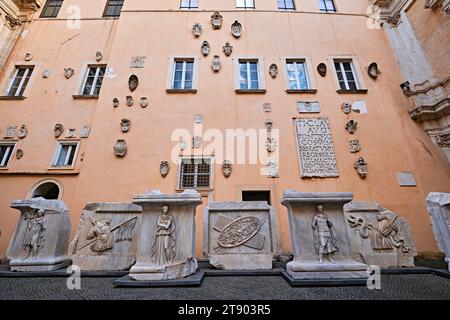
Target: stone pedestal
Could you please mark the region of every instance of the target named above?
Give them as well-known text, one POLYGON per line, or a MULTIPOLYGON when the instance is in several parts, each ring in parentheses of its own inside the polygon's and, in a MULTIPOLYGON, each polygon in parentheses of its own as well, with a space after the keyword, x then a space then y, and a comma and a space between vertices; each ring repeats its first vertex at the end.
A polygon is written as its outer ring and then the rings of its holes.
POLYGON ((274 210, 265 202, 211 202, 204 210, 204 221, 203 226, 204 230, 203 251, 205 256, 209 258, 211 264, 215 267, 219 269, 256 270, 272 269, 272 263, 274 256, 277 252, 277 233, 274 210))
POLYGON ((137 237, 142 209, 139 205, 123 203, 91 203, 86 205, 82 212, 77 232, 69 248, 69 254, 72 255, 73 264, 79 266, 81 270, 88 271, 116 271, 129 270, 136 260, 137 237))
POLYGON ((438 243, 439 248, 445 253, 446 257, 446 261, 449 265, 447 266, 450 273, 450 193, 430 193, 427 198, 428 211, 431 217, 432 224, 435 237, 438 243))
POLYGON ((130 270, 130 277, 135 280, 147 281, 152 280, 169 280, 185 278, 195 273, 198 267, 195 257, 195 208, 202 203, 200 194, 193 190, 188 190, 182 193, 173 195, 163 194, 157 189, 134 197, 133 203, 143 207, 142 219, 137 248, 136 263, 130 270))
POLYGON ((350 242, 347 232, 343 210, 344 204, 352 200, 352 193, 300 193, 289 189, 284 194, 282 204, 288 208, 292 243, 294 254, 294 260, 286 265, 287 272, 294 280, 329 279, 364 279, 368 277, 367 266, 354 260, 351 255, 350 242), (323 252, 323 263, 319 262, 319 249, 323 252), (321 211, 325 215, 318 215, 321 211))
POLYGON ((7 252, 7 257, 12 271, 20 271, 24 272, 39 271, 51 271, 63 268, 69 265, 71 261, 65 254, 67 250, 71 227, 70 221, 67 208, 63 202, 58 200, 47 200, 43 198, 38 198, 29 200, 14 200, 11 207, 20 210, 21 215, 7 252))
POLYGON ((398 267, 414 267, 414 258, 417 254, 415 244, 412 233, 411 227, 405 219, 373 202, 351 202, 344 205, 344 213, 349 234, 352 256, 355 260, 370 265, 375 265, 381 268, 398 267))

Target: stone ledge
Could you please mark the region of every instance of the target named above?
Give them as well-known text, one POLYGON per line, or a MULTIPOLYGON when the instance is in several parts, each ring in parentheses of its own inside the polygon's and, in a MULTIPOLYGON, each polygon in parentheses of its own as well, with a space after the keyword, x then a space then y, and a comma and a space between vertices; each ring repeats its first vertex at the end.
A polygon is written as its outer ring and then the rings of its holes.
POLYGON ((301 93, 308 94, 314 94, 318 92, 318 90, 316 89, 288 89, 284 91, 289 94, 301 93))
POLYGON ((243 89, 237 89, 236 88, 235 93, 240 94, 265 94, 267 90, 265 89, 251 89, 247 90, 243 89))
POLYGON ((140 281, 132 279, 129 275, 127 275, 113 282, 114 287, 197 287, 201 286, 203 280, 205 276, 205 272, 201 269, 200 271, 187 278, 171 280, 162 280, 144 281, 140 281))
POLYGON ((446 116, 450 113, 450 99, 448 97, 444 99, 433 105, 425 106, 427 105, 419 106, 409 111, 410 117, 414 120, 419 122, 423 122, 429 120, 437 120, 446 116))
POLYGON ((359 89, 357 90, 337 90, 336 92, 340 94, 364 94, 368 93, 368 89, 359 89))
POLYGON ((12 101, 19 101, 24 100, 27 98, 24 96, 0 96, 0 102, 1 100, 12 101))
POLYGON ((99 99, 99 96, 97 95, 72 95, 73 99, 78 100, 94 100, 99 99))
POLYGON ((182 94, 197 93, 197 89, 166 89, 166 93, 171 94, 182 94))

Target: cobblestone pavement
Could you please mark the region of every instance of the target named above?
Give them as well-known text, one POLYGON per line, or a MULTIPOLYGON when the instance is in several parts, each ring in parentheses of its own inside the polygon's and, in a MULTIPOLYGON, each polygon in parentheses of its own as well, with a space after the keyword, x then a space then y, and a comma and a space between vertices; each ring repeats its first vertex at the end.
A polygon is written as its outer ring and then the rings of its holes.
POLYGON ((50 300, 193 300, 300 300, 306 299, 315 300, 330 299, 334 300, 423 299, 429 299, 450 300, 450 279, 428 274, 418 274, 414 275, 382 275, 382 290, 370 290, 364 287, 293 288, 280 276, 214 277, 205 277, 201 287, 187 288, 113 288, 114 278, 81 278, 81 290, 67 290, 65 278, 0 278, 0 300, 28 299, 37 300, 41 299, 50 300))

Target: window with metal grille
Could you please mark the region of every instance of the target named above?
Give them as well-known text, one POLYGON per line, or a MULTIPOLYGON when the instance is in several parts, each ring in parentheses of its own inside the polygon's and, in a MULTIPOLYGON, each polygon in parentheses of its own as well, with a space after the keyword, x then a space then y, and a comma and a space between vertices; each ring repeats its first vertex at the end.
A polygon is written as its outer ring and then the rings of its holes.
POLYGON ((41 13, 41 18, 55 18, 57 17, 61 7, 63 3, 63 0, 48 0, 45 5, 41 13))
POLYGON ((124 3, 124 0, 108 0, 105 8, 103 16, 106 17, 119 17, 124 3))
POLYGON ((189 9, 198 8, 198 0, 181 0, 180 7, 182 9, 189 9))
POLYGON ((0 144, 0 167, 4 167, 3 168, 7 167, 8 164, 12 154, 15 144, 0 144))
POLYGON ((287 71, 288 75, 289 89, 298 90, 305 90, 309 89, 308 80, 304 61, 292 60, 287 60, 286 63, 287 71))
POLYGON ((68 167, 73 166, 75 158, 76 151, 78 144, 78 142, 59 142, 57 146, 57 148, 53 162, 53 167, 68 167))
POLYGON ((278 5, 278 9, 287 10, 295 10, 294 0, 279 0, 277 1, 278 5))
POLYGON ((334 1, 332 0, 318 0, 319 10, 322 12, 336 12, 336 7, 335 9, 334 1))
POLYGON ((346 60, 334 60, 335 67, 337 76, 341 90, 346 90, 350 91, 359 89, 358 80, 357 82, 356 74, 354 70, 353 62, 346 60))
POLYGON ((211 160, 204 158, 190 158, 188 159, 184 159, 182 160, 180 176, 180 188, 185 189, 191 189, 210 188, 211 172, 211 160))
POLYGON ((103 79, 106 71, 106 67, 107 66, 104 65, 100 66, 89 66, 87 72, 83 87, 82 95, 91 96, 98 96, 100 92, 103 79))
POLYGON ((236 0, 236 8, 239 9, 255 9, 255 7, 254 0, 236 0))
POLYGON ((34 66, 16 66, 16 69, 12 80, 11 81, 7 91, 7 95, 12 97, 14 96, 19 97, 23 96, 23 94, 29 81, 31 76, 34 69, 34 66))
POLYGON ((239 60, 240 70, 240 90, 256 90, 260 89, 259 72, 258 61, 253 61, 239 60))

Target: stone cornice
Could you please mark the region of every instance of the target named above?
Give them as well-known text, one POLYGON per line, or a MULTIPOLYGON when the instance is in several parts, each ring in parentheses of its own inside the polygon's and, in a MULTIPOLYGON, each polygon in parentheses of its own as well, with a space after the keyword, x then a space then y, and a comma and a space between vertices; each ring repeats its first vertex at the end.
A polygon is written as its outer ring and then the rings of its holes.
POLYGON ((409 8, 416 0, 371 0, 371 5, 378 6, 381 11, 381 20, 389 23, 395 25, 399 22, 400 16, 400 12, 405 10, 409 8))
POLYGON ((414 120, 419 122, 423 122, 429 120, 436 120, 444 117, 450 113, 450 97, 447 97, 434 105, 428 106, 423 105, 410 110, 410 117, 414 120))

